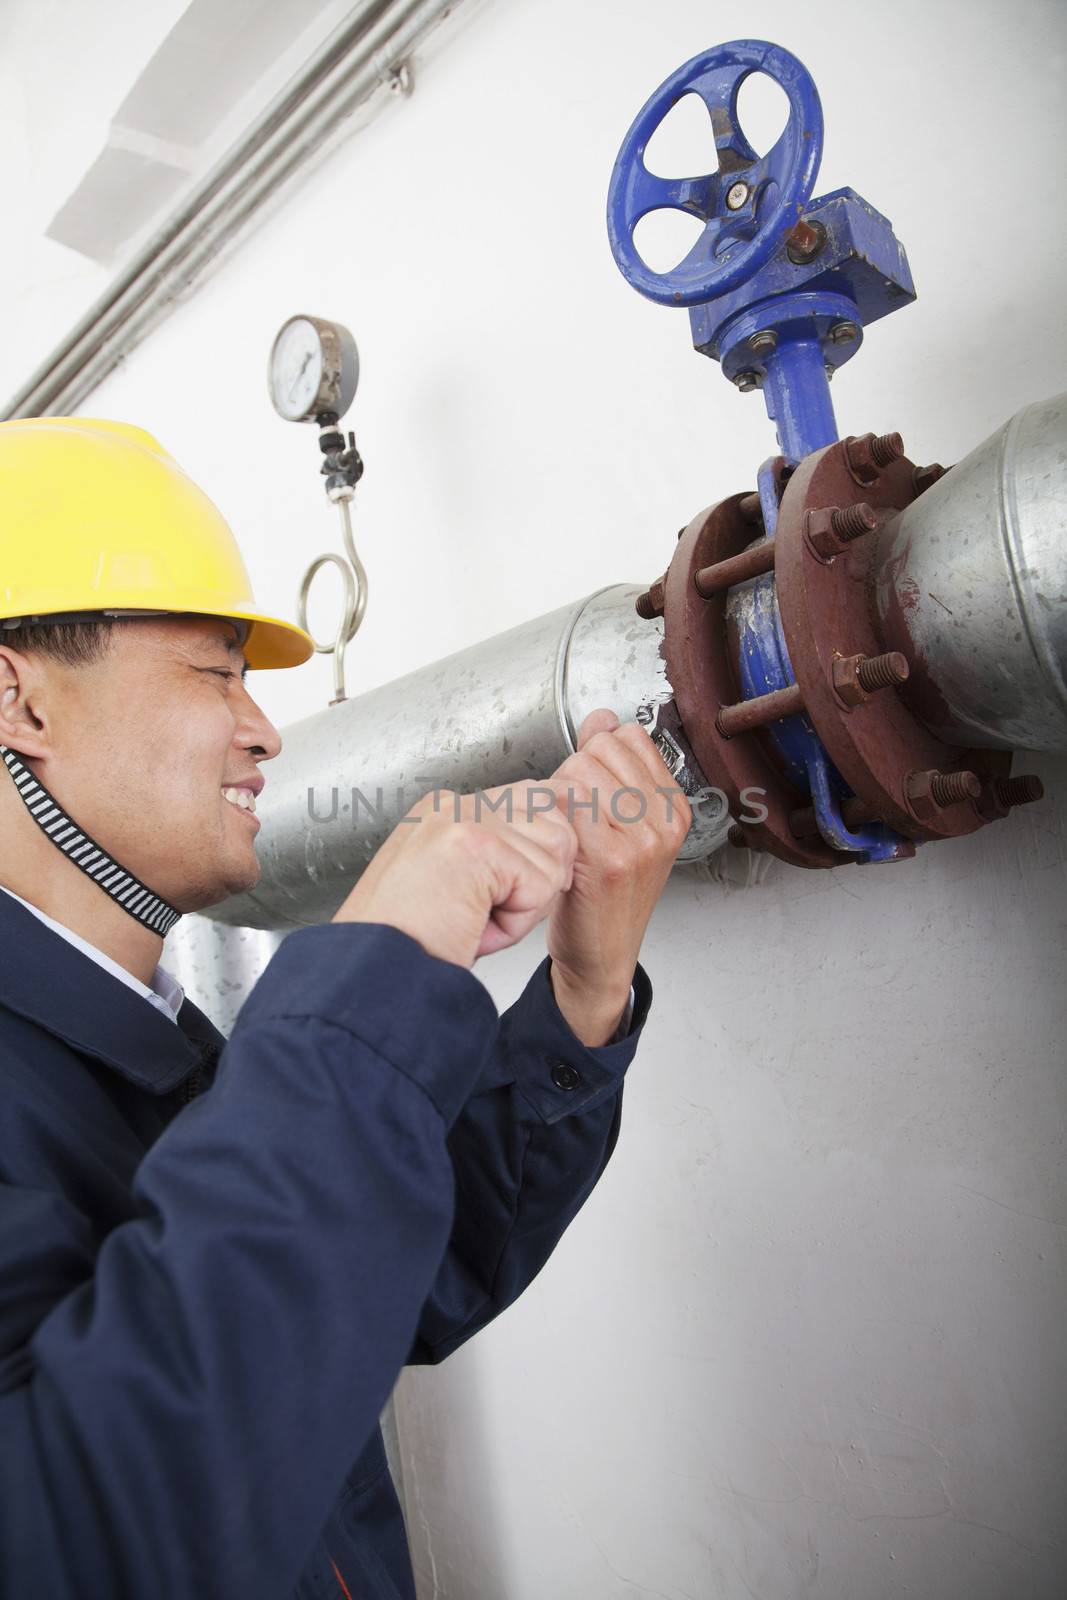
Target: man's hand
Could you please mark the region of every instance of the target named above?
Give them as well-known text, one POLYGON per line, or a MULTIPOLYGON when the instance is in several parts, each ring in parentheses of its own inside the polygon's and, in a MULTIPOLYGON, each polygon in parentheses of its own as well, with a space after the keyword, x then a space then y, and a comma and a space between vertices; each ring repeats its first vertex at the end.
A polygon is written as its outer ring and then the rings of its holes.
POLYGON ((549 917, 547 947, 552 960, 551 979, 556 1000, 573 1031, 586 1044, 596 1048, 611 1039, 625 1008, 645 929, 691 823, 691 810, 648 734, 637 723, 621 724, 613 711, 598 708, 586 717, 578 736, 578 752, 567 759, 548 782, 564 817, 573 822, 579 841, 571 885, 557 898, 549 917))
POLYGON ((470 968, 478 957, 515 944, 545 917, 560 892, 570 888, 578 844, 576 831, 544 785, 520 782, 468 796, 441 789, 417 802, 386 840, 332 920, 336 922, 372 922, 389 924, 414 937, 428 953, 470 968))

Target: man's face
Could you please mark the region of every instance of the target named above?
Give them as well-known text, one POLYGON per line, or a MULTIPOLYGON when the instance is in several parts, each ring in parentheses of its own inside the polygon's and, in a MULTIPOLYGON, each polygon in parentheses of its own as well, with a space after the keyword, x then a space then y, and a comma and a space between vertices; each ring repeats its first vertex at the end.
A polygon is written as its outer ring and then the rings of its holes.
POLYGON ((243 658, 235 625, 222 619, 177 617, 141 621, 114 630, 110 652, 99 663, 74 669, 48 661, 52 749, 39 777, 78 824, 125 867, 181 911, 194 911, 254 886, 260 870, 253 845, 260 824, 247 804, 264 782, 256 764, 279 753, 281 737, 249 695, 242 681, 243 658))

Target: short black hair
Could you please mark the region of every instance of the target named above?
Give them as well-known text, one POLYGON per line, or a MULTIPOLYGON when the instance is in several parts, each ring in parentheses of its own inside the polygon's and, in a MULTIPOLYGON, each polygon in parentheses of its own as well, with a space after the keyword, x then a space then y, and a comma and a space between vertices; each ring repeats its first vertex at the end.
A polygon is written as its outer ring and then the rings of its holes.
POLYGON ((114 628, 138 620, 134 618, 114 618, 101 615, 98 619, 44 623, 26 623, 14 628, 0 627, 0 645, 7 645, 23 654, 36 653, 73 667, 93 665, 104 659, 110 651, 114 628))

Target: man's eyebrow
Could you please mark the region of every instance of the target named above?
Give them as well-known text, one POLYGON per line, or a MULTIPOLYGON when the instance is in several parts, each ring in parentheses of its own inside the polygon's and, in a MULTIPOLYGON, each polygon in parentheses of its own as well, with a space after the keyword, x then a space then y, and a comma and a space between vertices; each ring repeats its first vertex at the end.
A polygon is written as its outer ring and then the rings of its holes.
POLYGON ((199 653, 204 654, 213 647, 220 646, 232 655, 238 656, 242 663, 241 673, 242 681, 246 678, 249 668, 241 647, 233 637, 221 634, 206 636, 200 635, 197 642, 199 653))

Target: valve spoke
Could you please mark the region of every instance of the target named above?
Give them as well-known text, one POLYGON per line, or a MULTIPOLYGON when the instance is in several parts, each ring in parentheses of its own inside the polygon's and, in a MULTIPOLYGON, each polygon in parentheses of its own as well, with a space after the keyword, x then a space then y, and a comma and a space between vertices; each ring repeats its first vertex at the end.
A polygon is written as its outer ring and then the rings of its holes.
POLYGON ((724 248, 724 244, 740 245, 745 242, 746 233, 752 233, 753 225, 750 218, 718 216, 711 218, 686 255, 673 270, 677 273, 690 269, 712 267, 728 253, 724 248))
POLYGON ((690 89, 701 98, 709 112, 718 155, 720 175, 728 175, 754 162, 757 156, 741 129, 736 116, 737 93, 741 83, 751 70, 745 63, 716 67, 694 80, 690 89))
POLYGON ((641 218, 654 210, 668 208, 680 210, 704 220, 712 214, 716 205, 719 182, 717 174, 675 179, 665 179, 649 173, 643 166, 635 166, 626 195, 626 225, 632 229, 641 218))

